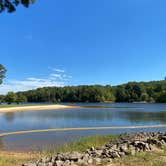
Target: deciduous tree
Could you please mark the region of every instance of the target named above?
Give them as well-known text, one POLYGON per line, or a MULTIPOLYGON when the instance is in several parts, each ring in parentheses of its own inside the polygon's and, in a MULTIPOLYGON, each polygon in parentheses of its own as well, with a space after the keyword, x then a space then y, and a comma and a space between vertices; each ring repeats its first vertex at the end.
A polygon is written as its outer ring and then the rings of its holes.
POLYGON ((28 6, 36 1, 34 0, 0 0, 0 12, 5 11, 6 10, 10 13, 15 11, 17 6, 21 4, 22 5, 25 7, 30 7, 28 6))
POLYGON ((5 67, 1 64, 0 65, 0 84, 1 84, 3 79, 5 76, 6 71, 5 67))
POLYGON ((10 104, 16 101, 17 95, 13 92, 8 92, 8 93, 5 97, 5 103, 6 101, 9 105, 10 104))

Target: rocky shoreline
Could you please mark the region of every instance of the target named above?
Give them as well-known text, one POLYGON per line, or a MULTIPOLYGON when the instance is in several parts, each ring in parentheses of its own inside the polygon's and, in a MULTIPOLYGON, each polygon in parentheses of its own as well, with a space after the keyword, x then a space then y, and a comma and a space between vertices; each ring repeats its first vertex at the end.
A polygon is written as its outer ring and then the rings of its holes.
POLYGON ((104 162, 108 164, 114 159, 117 158, 125 157, 127 155, 135 155, 136 153, 148 151, 154 151, 165 146, 166 146, 166 133, 137 133, 135 134, 126 134, 120 135, 118 139, 114 140, 110 140, 107 144, 101 147, 96 148, 92 147, 84 152, 76 152, 60 153, 50 156, 48 156, 44 157, 33 163, 24 164, 21 166, 81 166, 92 166, 99 165, 104 162))

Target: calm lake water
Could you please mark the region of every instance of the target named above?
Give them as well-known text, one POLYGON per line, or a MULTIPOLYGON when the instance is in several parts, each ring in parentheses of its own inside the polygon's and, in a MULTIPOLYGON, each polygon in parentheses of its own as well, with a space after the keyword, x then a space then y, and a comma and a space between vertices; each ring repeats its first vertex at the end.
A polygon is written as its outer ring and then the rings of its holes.
MULTIPOLYGON (((166 104, 130 104, 126 103, 104 104, 99 104, 93 103, 89 104, 76 104, 82 106, 89 106, 84 108, 79 108, 58 110, 36 111, 23 112, 13 113, 0 113, 0 133, 16 131, 25 130, 41 129, 58 128, 84 127, 119 126, 126 126, 153 125, 166 124, 166 104), (90 106, 96 106, 94 107, 88 107, 90 106)), ((107 134, 116 134, 128 132, 128 133, 142 131, 148 132, 151 131, 157 131, 166 132, 166 128, 160 128, 150 129, 119 129, 87 131, 66 131, 42 133, 32 133, 20 135, 16 135, 8 136, 0 138, 0 148, 7 150, 16 150, 20 151, 31 150, 39 150, 46 147, 56 147, 68 142, 74 141, 80 138, 92 135, 107 134)))

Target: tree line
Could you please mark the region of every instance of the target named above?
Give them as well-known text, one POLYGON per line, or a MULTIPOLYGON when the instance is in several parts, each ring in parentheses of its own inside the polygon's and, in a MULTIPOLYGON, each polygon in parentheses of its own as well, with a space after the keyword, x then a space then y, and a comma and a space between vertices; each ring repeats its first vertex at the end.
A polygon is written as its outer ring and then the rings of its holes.
POLYGON ((11 103, 14 102, 18 103, 23 102, 50 102, 54 103, 59 102, 154 102, 165 103, 166 101, 166 80, 161 80, 163 81, 141 82, 129 82, 129 83, 116 86, 106 85, 107 86, 97 85, 88 85, 76 86, 54 87, 50 87, 38 88, 38 89, 21 92, 17 92, 17 93, 10 92, 5 96, 1 95, 0 97, 0 101, 3 102, 11 103))
POLYGON ((0 95, 0 100, 1 104, 3 102, 9 103, 7 104, 15 103, 19 104, 25 102, 27 102, 27 99, 25 95, 19 94, 12 92, 8 92, 8 94, 6 96, 2 95, 0 95))
MULTIPOLYGON (((143 82, 129 82, 126 84, 115 86, 108 85, 104 86, 100 85, 88 85, 76 86, 54 87, 45 87, 27 91, 14 93, 15 92, 10 92, 9 91, 7 95, 0 95, 0 102, 6 102, 10 104, 14 102, 18 104, 22 102, 53 102, 51 103, 60 102, 151 102, 166 103, 166 79, 164 80, 159 81, 143 82)), ((4 76, 5 78, 6 71, 5 67, 1 64, 0 65, 0 84, 2 83, 4 76)))
POLYGON ((166 80, 162 80, 160 81, 142 82, 129 82, 129 83, 117 86, 114 86, 113 91, 115 92, 113 92, 116 98, 116 102, 152 102, 165 103, 166 101, 166 80))

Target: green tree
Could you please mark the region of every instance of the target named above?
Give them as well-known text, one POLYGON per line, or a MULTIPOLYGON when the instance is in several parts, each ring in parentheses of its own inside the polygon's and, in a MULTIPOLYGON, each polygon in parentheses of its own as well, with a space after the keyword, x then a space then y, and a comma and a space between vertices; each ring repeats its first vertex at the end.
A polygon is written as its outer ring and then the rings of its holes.
POLYGON ((17 94, 15 101, 17 104, 24 102, 27 102, 27 97, 26 96, 21 94, 17 94))
POLYGON ((4 77, 5 77, 6 71, 5 67, 1 64, 0 65, 0 84, 1 84, 4 77))
POLYGON ((0 105, 4 100, 4 95, 0 95, 0 105))
POLYGON ((122 86, 118 86, 118 88, 117 86, 115 92, 116 102, 127 102, 127 94, 125 90, 122 86))
POLYGON ((144 93, 141 94, 141 101, 149 101, 149 95, 148 94, 144 92, 144 93))
POLYGON ((21 4, 22 5, 25 7, 30 7, 28 6, 36 1, 34 0, 0 0, 0 12, 4 11, 5 10, 6 10, 10 13, 15 11, 17 6, 21 4))
POLYGON ((10 104, 16 101, 17 95, 13 92, 8 92, 8 93, 5 97, 5 103, 6 101, 9 105, 10 104))
POLYGON ((160 103, 166 103, 166 92, 164 91, 162 92, 160 92, 156 98, 156 101, 160 103))

